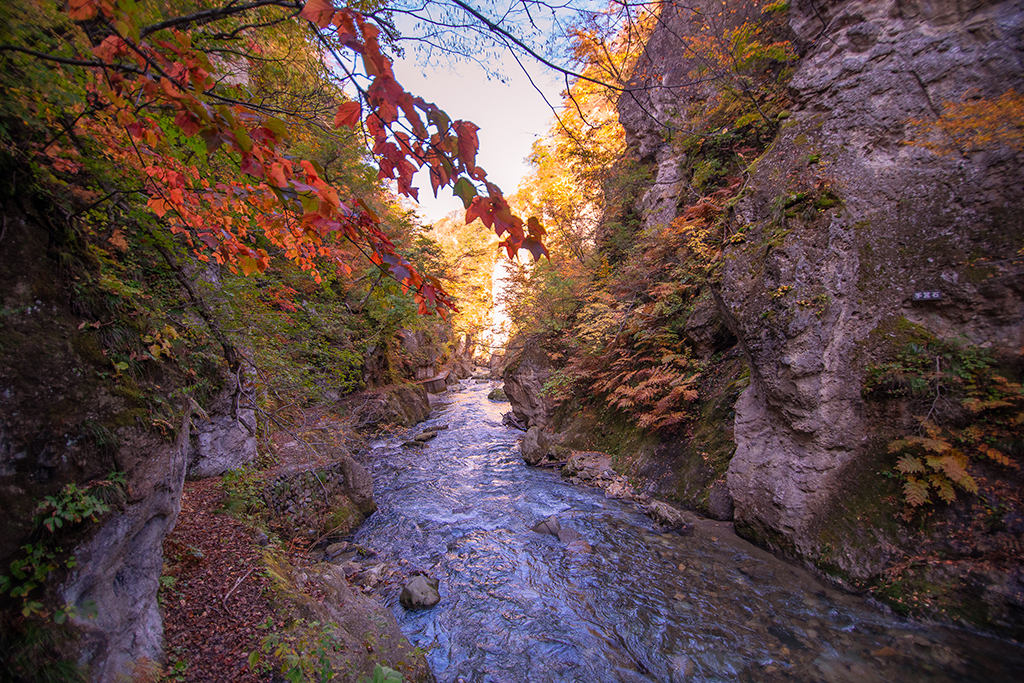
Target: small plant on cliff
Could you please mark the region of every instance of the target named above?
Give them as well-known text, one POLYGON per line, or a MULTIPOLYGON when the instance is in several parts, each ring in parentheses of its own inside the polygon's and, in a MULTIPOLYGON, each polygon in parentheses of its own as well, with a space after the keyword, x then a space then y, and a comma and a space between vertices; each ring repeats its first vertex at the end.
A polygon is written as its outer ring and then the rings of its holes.
POLYGON ((903 488, 906 502, 914 508, 930 502, 930 492, 934 491, 942 501, 949 503, 956 501, 955 486, 969 493, 978 493, 976 481, 967 473, 968 457, 961 451, 953 447, 949 440, 943 436, 943 430, 927 420, 921 420, 926 436, 907 436, 889 443, 889 453, 902 453, 895 468, 904 478, 903 488))
POLYGON ((979 97, 977 93, 965 93, 961 101, 943 102, 941 116, 934 119, 914 119, 909 122, 914 136, 909 142, 943 155, 1005 146, 1017 151, 1024 150, 1024 96, 1011 89, 996 98, 979 97))
MULTIPOLYGON (((37 506, 34 521, 36 540, 21 546, 23 554, 9 563, 8 574, 0 576, 0 594, 7 593, 13 598, 21 600, 21 611, 24 616, 38 615, 47 616, 44 604, 40 602, 37 589, 41 588, 52 573, 60 568, 71 569, 77 565, 75 555, 66 555, 63 547, 57 544, 59 537, 85 520, 99 522, 99 516, 109 511, 112 502, 121 498, 124 485, 124 473, 112 472, 106 479, 92 482, 83 489, 73 482, 67 484, 58 495, 47 496, 37 506)), ((53 620, 59 624, 74 612, 70 605, 53 611, 53 620)))

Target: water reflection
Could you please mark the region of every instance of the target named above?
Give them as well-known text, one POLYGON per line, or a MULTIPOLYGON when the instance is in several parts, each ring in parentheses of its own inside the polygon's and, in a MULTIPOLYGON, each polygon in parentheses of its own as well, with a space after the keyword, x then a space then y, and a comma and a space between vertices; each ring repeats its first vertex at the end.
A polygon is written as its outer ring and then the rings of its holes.
POLYGON ((709 522, 688 537, 664 533, 629 505, 605 498, 600 491, 566 485, 555 472, 524 467, 515 444, 520 433, 501 426, 501 412, 508 407, 485 399, 493 385, 466 383, 419 429, 449 425, 421 451, 399 447, 400 440, 373 443, 369 456, 379 509, 359 531, 356 541, 377 550, 381 561, 424 569, 441 580, 442 603, 427 611, 408 611, 398 605, 397 585, 384 595, 412 642, 424 649, 438 681, 520 682, 525 681, 826 681, 830 683, 889 681, 1024 681, 1024 650, 1009 642, 900 621, 735 537, 727 524, 709 522), (552 513, 582 538, 567 544, 529 529, 552 513))

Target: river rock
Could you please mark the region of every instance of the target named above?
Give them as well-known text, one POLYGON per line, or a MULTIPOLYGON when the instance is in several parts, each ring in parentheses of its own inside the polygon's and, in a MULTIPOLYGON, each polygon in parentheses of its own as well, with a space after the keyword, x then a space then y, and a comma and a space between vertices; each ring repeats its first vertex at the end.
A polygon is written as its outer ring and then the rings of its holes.
POLYGON ((710 518, 722 521, 728 521, 732 519, 734 507, 732 497, 729 492, 728 487, 725 481, 720 480, 712 484, 708 491, 707 513, 710 518))
POLYGON ((351 543, 346 541, 329 544, 325 550, 325 556, 330 560, 335 559, 347 552, 351 552, 355 550, 355 546, 351 543))
POLYGON ((560 528, 560 524, 556 516, 553 515, 532 527, 532 531, 543 534, 547 534, 557 536, 560 528))
POLYGON ((532 527, 532 531, 557 537, 560 542, 568 544, 578 541, 582 541, 582 535, 577 531, 569 527, 562 526, 557 516, 553 515, 543 521, 532 527))
POLYGON ((521 450, 524 460, 528 465, 535 466, 539 465, 547 456, 547 439, 540 427, 535 426, 528 429, 521 445, 521 450))
POLYGON ((597 452, 579 452, 571 454, 562 469, 562 476, 567 478, 576 477, 584 481, 605 480, 610 482, 615 475, 612 465, 612 459, 610 455, 597 452))
POLYGON ((503 373, 504 389, 516 417, 527 426, 545 426, 549 424, 555 407, 551 399, 547 398, 543 393, 544 385, 552 374, 554 365, 545 351, 536 344, 524 339, 516 338, 509 342, 510 349, 519 348, 513 354, 503 373))
POLYGON ((439 588, 439 579, 422 575, 415 575, 406 582, 402 590, 399 600, 400 604, 408 609, 418 609, 432 607, 440 601, 439 588))
POLYGON ((438 435, 438 430, 429 430, 431 431, 426 431, 414 437, 414 441, 420 442, 424 443, 433 439, 438 435))
POLYGON ((558 443, 559 437, 546 432, 540 426, 534 426, 529 428, 521 444, 521 450, 524 460, 528 465, 535 466, 543 464, 547 461, 558 461, 563 460, 569 456, 571 451, 558 443))
POLYGON ((634 500, 636 497, 636 491, 625 477, 619 476, 609 484, 605 490, 605 496, 611 499, 634 500))
POLYGON ((503 388, 502 387, 498 387, 489 392, 487 398, 492 401, 499 402, 508 402, 508 399, 503 388))
POLYGON ((683 535, 692 534, 694 525, 698 520, 696 516, 662 501, 655 500, 649 503, 645 509, 646 514, 658 523, 672 528, 683 535))

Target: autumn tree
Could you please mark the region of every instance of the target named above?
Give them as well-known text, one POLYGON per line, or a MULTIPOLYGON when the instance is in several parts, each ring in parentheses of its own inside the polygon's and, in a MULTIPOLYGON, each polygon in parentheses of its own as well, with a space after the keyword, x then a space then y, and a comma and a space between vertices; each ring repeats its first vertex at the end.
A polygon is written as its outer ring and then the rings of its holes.
POLYGON ((541 256, 543 230, 537 220, 523 221, 512 213, 500 189, 488 181, 486 172, 477 162, 476 125, 451 118, 439 108, 408 93, 396 81, 384 46, 396 35, 385 14, 371 3, 338 9, 325 0, 303 3, 273 0, 217 5, 199 9, 167 3, 160 7, 104 0, 71 0, 65 17, 56 17, 61 30, 50 32, 40 44, 0 45, 11 67, 21 70, 37 69, 41 63, 60 69, 84 86, 82 96, 59 114, 67 122, 62 135, 31 154, 58 157, 71 166, 86 163, 88 154, 103 153, 115 164, 133 169, 142 179, 148 207, 193 248, 200 260, 213 260, 248 274, 266 269, 273 249, 316 274, 319 258, 349 271, 354 253, 361 253, 411 291, 424 314, 454 307, 437 280, 422 276, 395 248, 374 209, 356 192, 332 184, 325 168, 314 159, 299 156, 302 129, 363 129, 377 163, 379 180, 393 181, 399 194, 418 196, 411 179, 418 168, 427 167, 433 191, 449 186, 465 201, 468 221, 478 217, 498 234, 510 255, 524 247, 541 256), (274 68, 284 44, 262 44, 263 28, 291 24, 291 35, 304 54, 308 78, 274 86, 274 68), (91 140, 91 151, 69 141, 91 140), (305 87, 320 88, 316 93, 295 92, 305 87))
POLYGON ((545 218, 552 261, 519 265, 506 304, 520 333, 545 342, 561 366, 549 383, 548 396, 612 409, 646 429, 678 429, 694 416, 704 364, 685 339, 686 318, 718 277, 725 240, 732 239, 728 207, 743 187, 745 168, 773 138, 787 101, 786 85, 795 53, 787 38, 785 4, 756 0, 726 3, 714 0, 690 5, 656 5, 609 31, 600 21, 578 26, 572 37, 582 73, 595 77, 573 81, 551 138, 534 148, 535 173, 519 196, 545 218), (679 164, 670 195, 678 205, 657 219, 637 208, 651 184, 652 164, 627 148, 618 117, 619 107, 629 107, 679 164), (683 68, 668 76, 656 69, 657 56, 644 53, 652 31, 658 31, 658 51, 678 50, 683 68))

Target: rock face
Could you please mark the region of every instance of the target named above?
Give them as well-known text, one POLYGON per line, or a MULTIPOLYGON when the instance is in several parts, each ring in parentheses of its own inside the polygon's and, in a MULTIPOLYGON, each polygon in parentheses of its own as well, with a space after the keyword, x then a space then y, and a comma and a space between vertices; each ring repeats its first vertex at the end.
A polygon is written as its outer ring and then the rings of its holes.
MULTIPOLYGON (((955 149, 939 133, 923 134, 911 122, 937 120, 945 104, 973 97, 993 98, 1024 86, 1024 4, 1018 1, 974 0, 793 0, 788 11, 790 37, 801 56, 789 88, 794 104, 776 139, 751 172, 730 221, 737 243, 726 248, 722 281, 713 293, 719 320, 703 305, 686 324, 685 335, 701 356, 727 341, 721 322, 738 341, 750 367, 750 382, 735 405, 735 454, 728 463, 725 487, 710 493, 708 504, 725 517, 732 509, 739 531, 765 544, 827 565, 854 580, 872 578, 902 553, 911 536, 894 525, 858 523, 857 501, 879 500, 878 470, 893 467, 885 444, 915 427, 909 409, 881 413, 861 396, 871 361, 892 356, 901 330, 914 325, 928 335, 987 348, 1001 363, 1019 368, 1024 339, 1024 282, 1007 261, 1022 247, 1024 191, 1019 172, 1024 155, 1007 146, 955 149), (919 136, 949 151, 934 151, 916 143, 919 136), (938 291, 939 299, 914 295, 938 291), (853 533, 835 533, 844 523, 853 533)), ((632 146, 654 172, 653 184, 637 206, 648 229, 666 225, 680 212, 687 189, 678 174, 683 153, 666 141, 662 123, 703 98, 703 85, 684 86, 694 65, 678 39, 689 31, 689 9, 669 7, 647 45, 644 73, 665 87, 620 100, 620 117, 632 146)), ((1018 614, 1004 622, 1021 624, 1021 592, 1020 571, 1012 567, 968 579, 990 615, 1018 614)), ((709 9, 713 3, 697 0, 685 6, 709 9)))
MULTIPOLYGON (((737 403, 736 452, 727 475, 738 524, 780 536, 802 554, 819 551, 818 526, 844 495, 843 475, 871 456, 875 426, 869 419, 860 393, 873 344, 888 324, 901 318, 920 325, 940 338, 956 336, 1016 355, 1024 340, 1024 289, 1019 278, 977 280, 967 264, 974 253, 1003 258, 1018 249, 1024 189, 1019 179, 1020 156, 1007 149, 946 157, 909 144, 908 120, 935 118, 943 101, 959 99, 972 90, 991 97, 1024 82, 1020 54, 1024 13, 1019 2, 835 2, 826 4, 820 18, 798 2, 792 25, 804 41, 824 31, 829 39, 814 41, 790 84, 797 105, 771 152, 763 158, 750 182, 755 191, 739 205, 740 220, 754 227, 743 245, 733 249, 726 268, 720 303, 750 359, 753 382, 737 403), (795 216, 772 216, 778 197, 811 190, 823 182, 843 205, 834 209, 812 209, 795 216), (914 302, 915 291, 941 291, 941 302, 914 302), (761 246, 779 228, 789 231, 776 246, 761 246), (800 306, 798 301, 819 301, 818 306, 800 306), (826 168, 808 159, 829 160, 826 168)), ((877 558, 857 557, 844 570, 877 571, 877 558)))
POLYGON ((520 347, 519 352, 514 352, 503 373, 504 390, 516 417, 527 426, 545 426, 550 424, 554 409, 552 402, 543 396, 543 388, 553 371, 553 364, 544 351, 534 344, 529 344, 522 340, 514 340, 509 344, 510 348, 520 347))
POLYGON ((535 426, 529 428, 521 444, 521 450, 525 463, 534 467, 538 465, 547 458, 549 451, 549 446, 547 436, 540 427, 535 426))
POLYGON ((436 330, 403 330, 398 334, 399 344, 407 361, 405 361, 415 380, 423 380, 437 375, 442 352, 441 345, 448 341, 446 334, 442 339, 435 340, 436 330))
POLYGON ((404 384, 387 387, 371 392, 363 392, 346 397, 340 401, 340 405, 355 418, 359 426, 365 427, 383 423, 390 423, 411 426, 427 419, 430 413, 430 405, 426 390, 422 385, 412 384, 404 384))
POLYGON ((123 680, 147 661, 160 661, 163 656, 163 624, 156 598, 163 566, 162 543, 177 519, 185 476, 189 437, 187 415, 174 445, 161 444, 150 435, 139 432, 123 436, 122 456, 128 478, 128 500, 122 509, 104 524, 92 538, 75 549, 77 567, 61 588, 61 598, 78 609, 82 616, 70 620, 80 635, 79 662, 90 667, 92 680, 101 683, 123 680))
POLYGON ((230 378, 227 385, 207 411, 209 419, 195 418, 193 436, 189 456, 188 476, 191 480, 220 475, 254 461, 257 455, 256 423, 255 410, 243 407, 254 404, 249 373, 240 373, 245 384, 239 392, 236 378, 230 378))
MULTIPOLYGON (((48 496, 61 499, 69 482, 86 492, 91 482, 110 479, 112 472, 124 477, 123 495, 109 500, 111 512, 64 527, 54 536, 61 560, 74 556, 76 564, 68 575, 51 574, 52 591, 34 591, 29 598, 46 600, 50 609, 70 602, 80 614, 67 622, 79 636, 79 662, 89 667, 92 680, 101 683, 130 679, 136 667, 161 659, 163 629, 156 595, 163 566, 162 543, 177 518, 190 449, 190 420, 168 395, 163 397, 169 409, 159 427, 152 421, 154 393, 143 394, 138 384, 110 377, 112 366, 97 338, 101 332, 82 323, 97 319, 94 313, 83 319, 80 300, 69 299, 52 246, 58 238, 46 219, 34 214, 31 196, 20 207, 5 201, 1 209, 6 232, 0 248, 0 306, 5 312, 0 329, 0 514, 0 568, 23 556, 21 546, 44 537, 33 524, 37 504, 48 496)), ((216 385, 222 378, 212 372, 202 378, 216 385)))

